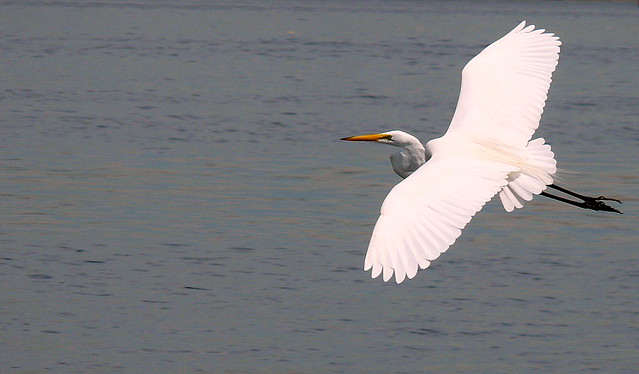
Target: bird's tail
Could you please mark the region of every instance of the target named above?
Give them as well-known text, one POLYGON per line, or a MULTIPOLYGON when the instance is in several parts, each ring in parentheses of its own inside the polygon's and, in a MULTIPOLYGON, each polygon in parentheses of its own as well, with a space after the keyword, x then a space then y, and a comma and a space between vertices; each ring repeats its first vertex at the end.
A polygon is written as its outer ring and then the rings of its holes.
POLYGON ((524 202, 532 200, 534 194, 538 194, 545 190, 547 185, 553 183, 553 175, 557 172, 556 163, 550 145, 546 144, 544 138, 539 138, 529 141, 525 149, 526 161, 519 171, 511 173, 508 177, 508 184, 500 191, 499 196, 505 211, 510 212, 517 208, 522 208, 524 202))

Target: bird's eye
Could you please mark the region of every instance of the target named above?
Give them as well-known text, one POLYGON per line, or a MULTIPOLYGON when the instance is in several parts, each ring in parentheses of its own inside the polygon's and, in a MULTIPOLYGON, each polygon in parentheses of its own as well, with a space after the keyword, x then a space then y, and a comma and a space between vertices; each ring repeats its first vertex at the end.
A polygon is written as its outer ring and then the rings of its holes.
POLYGON ((385 138, 383 139, 392 140, 392 136, 393 135, 389 134, 383 137, 385 138))

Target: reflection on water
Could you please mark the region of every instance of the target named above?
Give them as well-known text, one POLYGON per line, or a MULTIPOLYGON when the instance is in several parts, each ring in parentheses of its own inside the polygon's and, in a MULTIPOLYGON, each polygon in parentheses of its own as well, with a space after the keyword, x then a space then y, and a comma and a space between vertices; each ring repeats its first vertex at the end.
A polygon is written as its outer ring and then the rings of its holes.
POLYGON ((634 19, 624 3, 454 2, 242 4, 162 3, 68 3, 2 5, 0 46, 3 56, 0 179, 3 213, 0 220, 1 329, 7 343, 0 364, 12 372, 421 372, 472 373, 479 372, 632 372, 637 366, 638 261, 636 247, 637 126, 637 66, 626 62, 636 56, 634 19), (623 216, 581 211, 539 198, 520 212, 507 214, 493 201, 472 221, 456 244, 429 269, 401 286, 374 281, 361 268, 368 239, 383 197, 398 180, 391 171, 386 147, 338 142, 346 135, 402 128, 425 140, 442 134, 455 106, 460 69, 479 49, 516 25, 523 16, 558 33, 565 44, 539 134, 550 141, 563 169, 563 183, 590 195, 604 194, 624 199, 623 216))

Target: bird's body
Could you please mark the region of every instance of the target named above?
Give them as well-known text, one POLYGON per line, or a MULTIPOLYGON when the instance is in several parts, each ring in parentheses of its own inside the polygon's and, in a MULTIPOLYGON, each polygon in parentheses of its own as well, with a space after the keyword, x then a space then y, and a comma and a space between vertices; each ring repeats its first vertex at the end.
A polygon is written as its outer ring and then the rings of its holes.
MULTIPOLYGON (((397 283, 415 276, 419 268, 424 269, 456 240, 467 223, 494 195, 498 194, 506 212, 521 207, 535 195, 540 194, 549 186, 553 186, 553 176, 557 170, 553 152, 543 138, 531 139, 542 114, 553 71, 557 65, 560 41, 558 37, 522 23, 509 33, 486 48, 463 68, 460 98, 448 131, 442 137, 431 140, 424 146, 412 135, 396 130, 383 133, 343 138, 352 141, 374 141, 399 147, 400 151, 391 155, 391 163, 395 172, 405 179, 393 188, 382 204, 380 216, 374 228, 365 261, 364 270, 372 269, 372 278, 382 274, 385 282, 394 274, 397 283)), ((597 199, 591 198, 593 206, 602 203, 597 199)))

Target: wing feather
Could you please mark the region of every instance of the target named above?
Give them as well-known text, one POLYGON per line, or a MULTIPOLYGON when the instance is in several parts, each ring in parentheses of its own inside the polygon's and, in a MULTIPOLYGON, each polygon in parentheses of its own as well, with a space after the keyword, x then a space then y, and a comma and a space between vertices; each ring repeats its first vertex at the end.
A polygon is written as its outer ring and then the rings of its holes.
POLYGON ((524 148, 538 126, 545 105, 553 71, 557 66, 561 42, 557 36, 542 29, 534 30, 534 25, 525 26, 525 20, 503 37, 487 47, 467 64, 463 70, 460 97, 448 132, 462 132, 480 138, 489 138, 493 141, 520 148, 524 148))
POLYGON ((449 248, 461 234, 462 230, 476 212, 507 184, 507 178, 510 167, 496 162, 467 157, 453 158, 435 155, 424 165, 409 177, 393 188, 383 203, 380 216, 374 228, 365 261, 364 270, 374 269, 371 274, 373 279, 382 273, 384 281, 388 281, 394 273, 397 284, 407 278, 414 277, 418 269, 427 267, 430 263, 449 248))

